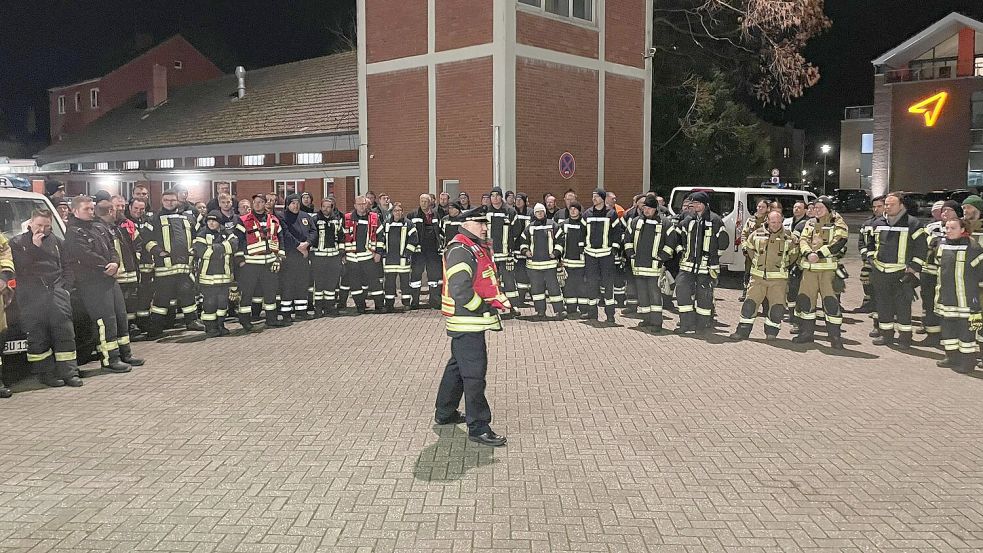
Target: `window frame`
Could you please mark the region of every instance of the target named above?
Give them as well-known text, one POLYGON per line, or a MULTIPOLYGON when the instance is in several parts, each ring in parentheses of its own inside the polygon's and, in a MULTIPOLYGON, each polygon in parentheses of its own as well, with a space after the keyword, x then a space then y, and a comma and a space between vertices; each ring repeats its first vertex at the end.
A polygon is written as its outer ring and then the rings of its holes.
POLYGON ((230 195, 234 198, 232 199, 237 199, 236 190, 236 185, 237 181, 231 180, 211 180, 211 186, 212 198, 218 198, 218 192, 217 187, 219 184, 228 183, 230 186, 230 195))
POLYGON ((175 180, 170 180, 166 181, 161 181, 161 195, 167 191, 172 189, 176 189, 180 182, 175 180))
POLYGON ((285 200, 286 196, 290 194, 298 194, 302 193, 303 185, 305 181, 304 179, 284 179, 280 180, 274 180, 273 185, 273 194, 277 196, 277 201, 285 200), (293 184, 293 191, 288 191, 288 184, 293 184), (280 186, 283 185, 283 195, 280 194, 280 186))
POLYGON ((165 158, 163 159, 158 159, 156 164, 158 169, 174 169, 175 160, 172 158, 165 158))
POLYGON ((75 112, 78 113, 82 111, 81 91, 76 91, 74 97, 74 102, 75 112))
POLYGON ((213 156, 211 157, 197 157, 195 160, 195 166, 201 168, 210 168, 215 167, 216 163, 215 157, 213 156), (202 163, 202 160, 210 160, 210 163, 202 163))
POLYGON ((95 165, 94 170, 97 171, 108 171, 109 169, 109 162, 96 162, 95 165))
POLYGON ((242 166, 262 166, 266 164, 265 158, 266 158, 265 154, 256 154, 252 155, 242 155, 242 166), (258 159, 260 163, 250 163, 250 159, 254 161, 258 159))
POLYGON ((567 3, 567 15, 562 15, 546 10, 545 0, 534 0, 536 4, 527 3, 522 0, 518 0, 515 5, 520 9, 568 23, 594 28, 597 29, 597 3, 603 0, 583 0, 590 1, 590 10, 589 19, 586 19, 574 16, 574 4, 575 0, 559 0, 567 3))
POLYGON ((89 89, 90 103, 90 109, 98 109, 100 105, 99 102, 99 96, 100 90, 97 86, 89 89))
POLYGON ((323 152, 303 152, 296 154, 295 164, 300 165, 308 165, 323 164, 323 152))
POLYGON ((140 162, 132 160, 130 161, 123 161, 123 170, 140 170, 140 162))
POLYGON ((66 114, 66 95, 59 95, 57 99, 57 112, 60 116, 66 114))

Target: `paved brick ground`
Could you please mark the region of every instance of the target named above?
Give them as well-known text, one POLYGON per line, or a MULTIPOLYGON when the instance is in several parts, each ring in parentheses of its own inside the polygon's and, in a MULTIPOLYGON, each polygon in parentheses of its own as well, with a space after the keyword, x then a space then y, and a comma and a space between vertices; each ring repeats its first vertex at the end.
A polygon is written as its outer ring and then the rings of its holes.
MULTIPOLYGON (((809 349, 754 341, 743 343, 648 335, 630 327, 596 329, 578 322, 516 322, 490 337, 489 395, 495 412, 494 429, 510 437, 509 447, 494 450, 467 443, 463 428, 431 426, 432 405, 448 342, 436 312, 323 320, 255 335, 192 343, 184 337, 135 346, 149 364, 128 375, 98 375, 79 390, 47 389, 20 393, 0 406, 0 551, 346 551, 515 549, 543 551, 738 550, 980 550, 983 546, 983 381, 934 367, 938 354, 922 350, 911 356, 869 346, 867 320, 854 315, 847 331, 850 351, 836 356, 825 347, 809 349)), ((723 290, 718 305, 722 320, 732 325, 737 315, 736 290, 723 290)), ((858 283, 853 279, 845 304, 856 307, 858 283)))

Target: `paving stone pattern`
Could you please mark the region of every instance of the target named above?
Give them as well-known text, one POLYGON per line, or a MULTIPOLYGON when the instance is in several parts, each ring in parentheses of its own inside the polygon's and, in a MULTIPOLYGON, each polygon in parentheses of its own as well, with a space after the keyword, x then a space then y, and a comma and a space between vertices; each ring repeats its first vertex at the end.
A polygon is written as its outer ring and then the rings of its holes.
MULTIPOLYGON (((0 551, 257 551, 644 551, 834 550, 978 551, 983 549, 983 381, 934 367, 939 353, 918 349, 911 355, 869 345, 867 316, 847 315, 847 352, 792 346, 785 328, 780 343, 764 343, 760 321, 751 340, 737 345, 724 340, 737 320, 737 290, 722 290, 717 305, 723 327, 709 340, 647 334, 632 328, 638 320, 618 317, 625 327, 599 330, 580 322, 512 322, 503 333, 490 334, 489 395, 495 416, 493 429, 510 437, 507 448, 492 449, 467 442, 464 427, 432 426, 434 392, 449 348, 439 315, 432 311, 321 320, 251 335, 196 342, 183 335, 134 347, 149 362, 129 375, 94 375, 83 388, 30 390, 0 403, 0 551)), ((846 307, 859 305, 859 269, 853 261, 846 307)))

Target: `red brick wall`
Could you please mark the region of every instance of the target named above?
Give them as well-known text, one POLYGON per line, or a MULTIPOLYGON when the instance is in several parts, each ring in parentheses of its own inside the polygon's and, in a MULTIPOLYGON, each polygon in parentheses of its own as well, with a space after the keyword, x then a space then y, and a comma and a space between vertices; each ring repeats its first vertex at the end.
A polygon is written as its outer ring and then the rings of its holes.
POLYGON ((609 74, 605 75, 605 111, 604 177, 605 189, 616 192, 620 204, 624 206, 626 201, 630 202, 630 197, 641 192, 643 187, 643 124, 644 84, 641 80, 609 74))
POLYGON ((568 188, 573 188, 582 196, 597 187, 597 173, 598 77, 597 72, 520 58, 516 61, 517 190, 539 199, 547 191, 559 195, 568 188), (560 176, 558 168, 559 157, 567 150, 576 158, 576 174, 566 181, 560 176))
POLYGON ((428 97, 427 68, 409 70, 382 74, 368 75, 366 89, 367 95, 368 143, 368 182, 361 183, 365 190, 386 191, 394 201, 407 202, 428 188, 429 165, 428 158, 428 97))
POLYGON ((927 191, 945 189, 966 188, 968 155, 971 144, 971 101, 974 91, 983 91, 983 79, 958 79, 932 82, 893 84, 893 107, 891 137, 891 158, 890 191, 927 191), (924 115, 909 114, 908 110, 910 106, 943 90, 949 92, 949 96, 934 127, 926 127, 924 115))
POLYGON ((395 2, 382 0, 366 0, 365 12, 366 54, 367 62, 371 63, 427 53, 428 48, 428 15, 427 0, 400 0, 395 2))
POLYGON ((153 66, 159 64, 167 69, 168 88, 172 89, 192 83, 216 78, 222 75, 222 71, 179 35, 164 42, 105 76, 98 81, 84 84, 76 87, 49 92, 51 136, 53 142, 57 141, 58 135, 64 133, 76 133, 104 114, 125 102, 138 93, 150 90, 153 85, 153 66), (99 108, 91 110, 89 100, 90 88, 99 88, 99 108), (57 97, 63 93, 66 97, 66 114, 60 116, 57 111, 57 97), (81 112, 74 112, 74 94, 77 90, 82 93, 81 112), (182 69, 174 69, 174 60, 182 61, 182 69))
POLYGON ((598 31, 591 29, 518 10, 516 25, 517 42, 519 43, 592 58, 598 58, 598 31))
MULTIPOLYGON (((491 188, 493 175, 492 156, 492 95, 492 57, 439 65, 437 71, 437 182, 447 179, 456 179, 460 181, 460 190, 468 192, 471 197, 478 197, 491 188)), ((422 187, 417 193, 425 192, 427 187, 422 187)))
POLYGON ((493 0, 436 0, 435 9, 435 47, 437 51, 448 50, 481 44, 490 43, 493 39, 493 0))
POLYGON ((343 163, 347 162, 358 163, 358 150, 345 150, 343 151, 328 151, 322 152, 322 158, 324 163, 343 163))
POLYGON ((641 68, 645 66, 642 54, 645 50, 645 32, 646 28, 645 11, 645 0, 608 0, 605 7, 605 56, 608 61, 641 68))
POLYGON ((254 194, 265 194, 273 191, 273 180, 238 180, 236 183, 236 194, 237 200, 246 199, 251 199, 254 194))

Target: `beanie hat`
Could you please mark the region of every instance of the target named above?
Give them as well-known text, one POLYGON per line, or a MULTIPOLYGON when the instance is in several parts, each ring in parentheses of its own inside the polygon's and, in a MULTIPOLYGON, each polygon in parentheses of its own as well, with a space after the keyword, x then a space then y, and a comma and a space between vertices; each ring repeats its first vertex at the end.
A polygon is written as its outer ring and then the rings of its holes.
POLYGON ((828 196, 821 196, 817 199, 817 203, 820 203, 825 206, 828 211, 832 213, 834 210, 834 203, 832 199, 828 196))
POLYGON ((945 202, 941 200, 940 201, 936 201, 932 206, 931 212, 932 211, 933 212, 937 211, 941 211, 943 209, 945 202))
POLYGON ((489 194, 498 194, 501 196, 503 193, 502 188, 497 186, 492 188, 489 194))
POLYGON ((54 180, 49 180, 45 182, 45 188, 46 194, 50 196, 59 190, 63 190, 65 187, 65 185, 58 181, 54 180))
POLYGON ((644 206, 650 208, 659 208, 658 198, 654 196, 649 196, 645 198, 644 206))
POLYGON ((541 203, 537 203, 534 207, 534 213, 540 212, 540 211, 545 213, 546 211, 546 207, 541 203))
POLYGON ((606 199, 607 194, 605 190, 601 188, 597 188, 594 192, 595 193, 603 199, 606 199))
POLYGON ((98 190, 93 197, 93 200, 97 203, 103 201, 111 201, 111 196, 109 192, 105 190, 98 190))
POLYGON ((957 217, 963 218, 963 210, 961 205, 957 202, 953 200, 948 200, 943 203, 943 209, 948 208, 952 209, 956 213, 957 217))
POLYGON ((284 206, 288 206, 291 202, 296 201, 300 202, 300 196, 297 194, 290 194, 285 197, 284 204, 284 206))
POLYGON ((449 207, 453 207, 459 211, 464 211, 463 205, 462 205, 460 201, 456 201, 449 204, 449 207))
POLYGON ((704 192, 700 191, 701 192, 695 192, 690 195, 688 199, 692 202, 696 202, 700 203, 704 205, 709 205, 709 201, 710 199, 708 194, 704 192))
POLYGON ((970 205, 974 207, 979 211, 983 212, 983 199, 978 195, 969 195, 962 203, 963 206, 970 205))
POLYGON ((206 221, 209 220, 214 220, 220 222, 223 216, 220 210, 213 210, 208 213, 206 217, 206 221))
POLYGON ((570 204, 569 208, 574 208, 581 212, 583 211, 582 205, 579 201, 575 201, 570 204))

